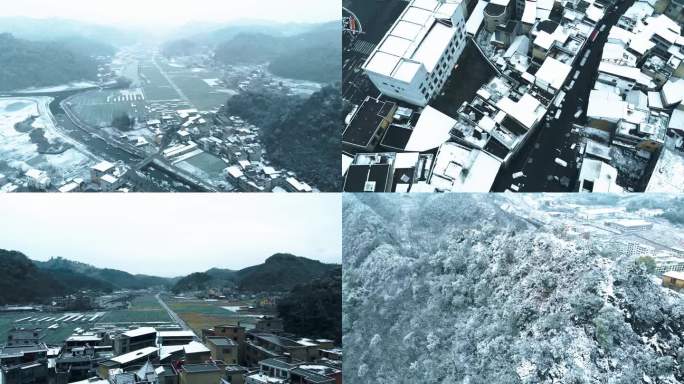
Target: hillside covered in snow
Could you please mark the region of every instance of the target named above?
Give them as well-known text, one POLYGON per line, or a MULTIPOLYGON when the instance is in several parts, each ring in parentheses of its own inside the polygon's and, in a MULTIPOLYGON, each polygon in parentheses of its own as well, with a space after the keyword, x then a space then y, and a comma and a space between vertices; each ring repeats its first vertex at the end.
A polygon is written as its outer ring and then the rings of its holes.
POLYGON ((343 210, 343 316, 344 373, 346 383, 466 383, 684 383, 684 303, 680 294, 662 287, 658 278, 640 263, 616 252, 601 239, 572 234, 561 225, 549 225, 510 213, 517 197, 486 195, 345 195, 343 210))

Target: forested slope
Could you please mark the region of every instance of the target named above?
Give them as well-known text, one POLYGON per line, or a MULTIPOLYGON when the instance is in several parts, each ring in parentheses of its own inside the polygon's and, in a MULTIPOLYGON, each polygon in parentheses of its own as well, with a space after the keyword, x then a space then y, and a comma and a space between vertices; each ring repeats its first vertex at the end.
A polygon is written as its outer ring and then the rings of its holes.
POLYGON ((619 256, 591 242, 546 227, 532 228, 515 216, 497 208, 494 198, 460 194, 391 199, 381 196, 367 197, 344 196, 344 224, 343 331, 345 381, 351 383, 675 383, 683 381, 684 345, 684 305, 680 295, 660 287, 644 266, 619 256), (398 215, 383 207, 392 204, 398 215))

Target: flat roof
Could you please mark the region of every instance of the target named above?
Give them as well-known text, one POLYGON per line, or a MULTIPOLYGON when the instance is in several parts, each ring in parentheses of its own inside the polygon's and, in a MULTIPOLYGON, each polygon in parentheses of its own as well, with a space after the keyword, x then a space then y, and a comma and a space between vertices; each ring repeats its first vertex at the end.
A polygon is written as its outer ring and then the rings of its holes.
POLYGON ((454 30, 446 25, 436 21, 433 24, 425 38, 421 43, 413 55, 412 59, 424 64, 428 72, 432 72, 435 68, 442 54, 448 46, 454 34, 454 30))
POLYGON ((616 184, 617 174, 617 170, 613 167, 600 160, 588 159, 584 159, 579 176, 580 184, 580 192, 588 191, 591 192, 623 192, 623 188, 616 184))
POLYGON ((456 30, 438 21, 439 19, 452 18, 459 8, 461 2, 449 0, 442 2, 435 0, 412 0, 375 48, 363 66, 365 70, 393 78, 407 83, 411 81, 422 65, 428 72, 432 71, 451 40, 456 30))
POLYGON ((187 330, 182 330, 178 331, 159 331, 158 333, 158 337, 195 337, 195 335, 193 331, 187 330))
POLYGON ((473 10, 466 23, 466 32, 471 35, 476 35, 482 24, 484 19, 484 10, 488 3, 486 0, 478 0, 477 4, 473 10))
POLYGON ((541 80, 557 90, 560 90, 572 70, 571 66, 560 61, 552 57, 547 57, 544 61, 541 66, 535 74, 536 79, 541 80))
POLYGON ((115 357, 109 360, 120 364, 126 364, 146 357, 157 353, 158 349, 157 347, 147 347, 142 349, 134 351, 121 355, 115 357))
POLYGON ((207 337, 207 342, 213 344, 217 346, 235 346, 236 344, 232 339, 225 337, 207 337))
POLYGON ((391 119, 391 112, 396 107, 395 103, 383 101, 368 97, 364 100, 355 113, 350 122, 345 129, 342 136, 342 142, 361 147, 367 147, 379 129, 384 119, 391 119))
POLYGON ((451 142, 447 142, 440 147, 436 157, 432 175, 429 184, 440 190, 456 192, 489 192, 501 166, 502 162, 486 152, 475 149, 468 148, 459 144, 451 142))
POLYGON ((617 94, 603 90, 591 90, 590 93, 587 111, 587 116, 591 118, 602 119, 616 122, 626 114, 627 110, 627 103, 617 94))
POLYGON ((381 145, 384 147, 390 148, 398 150, 404 150, 410 138, 412 133, 412 129, 407 127, 395 125, 390 125, 385 133, 381 142, 381 145))
POLYGON ((664 147, 653 171, 645 192, 678 193, 684 193, 684 156, 679 151, 664 147))
POLYGON ((457 121, 445 114, 430 106, 426 106, 420 116, 405 147, 405 151, 418 152, 424 152, 438 147, 450 139, 450 130, 456 125, 457 121))
POLYGON ((497 102, 496 106, 506 113, 514 118, 528 129, 532 128, 541 118, 546 112, 546 108, 542 105, 540 101, 535 98, 531 95, 526 93, 516 102, 506 96, 497 102))
POLYGON ((187 354, 199 353, 203 353, 210 352, 210 350, 204 345, 203 344, 196 341, 193 341, 188 344, 184 346, 184 352, 187 354))
POLYGON ((214 364, 205 363, 203 364, 184 364, 181 369, 186 372, 197 373, 206 373, 222 371, 223 370, 214 364))
POLYGON ((113 164, 107 161, 103 161, 93 166, 92 170, 93 169, 100 172, 106 172, 113 168, 114 166, 113 164))
POLYGON ((672 278, 679 280, 684 280, 684 272, 678 271, 669 271, 667 272, 666 272, 662 275, 664 276, 672 278))
POLYGON ((151 327, 142 327, 135 329, 124 332, 122 335, 128 337, 135 337, 149 334, 157 332, 155 328, 151 327))
POLYGON ((616 220, 612 220, 608 222, 619 225, 625 227, 637 227, 649 225, 649 226, 653 224, 649 222, 644 220, 638 219, 618 219, 616 220))

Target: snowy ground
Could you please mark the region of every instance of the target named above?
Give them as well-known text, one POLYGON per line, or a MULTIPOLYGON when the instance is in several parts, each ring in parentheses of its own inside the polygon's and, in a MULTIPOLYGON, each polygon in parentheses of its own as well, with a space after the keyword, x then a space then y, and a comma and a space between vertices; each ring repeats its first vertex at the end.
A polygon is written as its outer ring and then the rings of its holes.
POLYGON ((48 87, 36 88, 29 88, 21 90, 15 91, 17 93, 33 94, 34 93, 60 92, 75 90, 90 88, 98 86, 97 84, 92 82, 76 82, 62 85, 48 87))
POLYGON ((79 143, 62 133, 56 128, 48 109, 51 98, 45 97, 27 97, 25 98, 0 98, 0 172, 11 175, 15 173, 18 177, 27 170, 32 168, 47 171, 55 184, 69 178, 87 176, 89 168, 98 159, 90 153, 79 143), (72 147, 61 154, 49 155, 37 153, 37 145, 32 142, 28 133, 19 132, 13 127, 17 123, 25 120, 31 116, 38 116, 33 124, 33 128, 43 128, 45 132, 45 137, 49 142, 60 141, 68 144, 72 147))

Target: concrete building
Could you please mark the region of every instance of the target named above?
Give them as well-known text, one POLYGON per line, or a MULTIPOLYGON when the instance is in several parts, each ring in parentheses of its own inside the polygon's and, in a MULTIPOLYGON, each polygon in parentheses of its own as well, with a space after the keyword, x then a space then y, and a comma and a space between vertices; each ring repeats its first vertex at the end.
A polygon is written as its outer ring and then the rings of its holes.
POLYGON ((179 384, 214 384, 219 383, 224 376, 224 367, 216 363, 204 363, 200 364, 183 364, 179 370, 179 384))
POLYGON ((419 106, 425 106, 429 100, 439 93, 457 62, 465 46, 466 41, 465 18, 465 6, 461 0, 412 0, 405 9, 370 55, 362 67, 373 83, 384 95, 419 106))
POLYGON ((124 370, 133 366, 140 365, 149 360, 158 357, 159 353, 159 348, 152 346, 151 347, 147 347, 120 355, 114 357, 99 364, 98 369, 97 367, 98 376, 104 378, 109 378, 111 370, 119 368, 124 370))
POLYGON ((114 351, 116 355, 121 355, 133 351, 139 350, 148 347, 155 347, 157 344, 157 331, 151 327, 143 327, 127 331, 114 338, 114 351))
POLYGON ((360 106, 354 111, 350 120, 343 132, 342 139, 343 145, 348 146, 356 150, 373 151, 380 141, 386 130, 392 122, 394 114, 397 109, 396 103, 382 101, 367 96, 360 106))
POLYGON ((484 9, 484 20, 485 30, 491 33, 496 31, 497 26, 506 24, 510 18, 512 12, 510 6, 511 4, 511 0, 493 0, 488 3, 484 9))
POLYGON ((320 343, 303 339, 298 341, 288 338, 271 334, 259 333, 252 333, 250 339, 246 342, 245 353, 245 361, 250 366, 256 366, 261 361, 269 358, 280 357, 287 357, 296 360, 307 362, 312 362, 316 360, 318 356, 318 350, 321 348, 332 348, 331 343, 326 342, 322 347, 320 343))
POLYGON ((258 320, 255 325, 255 331, 261 332, 274 333, 280 333, 284 331, 283 320, 279 318, 270 316, 265 316, 258 320))
POLYGON ((684 288, 684 272, 674 271, 665 272, 662 277, 662 286, 678 290, 684 288))
POLYGON ((605 225, 611 227, 615 228, 623 232, 637 232, 647 230, 653 228, 653 223, 644 220, 636 219, 621 219, 619 220, 610 220, 605 222, 605 225))
POLYGON ((239 364, 239 359, 238 344, 231 339, 224 337, 214 337, 210 336, 206 338, 206 343, 211 352, 211 358, 214 360, 219 360, 231 365, 239 364))
POLYGON ((578 192, 599 192, 610 193, 623 192, 623 188, 617 185, 617 169, 606 163, 600 160, 586 158, 583 161, 578 180, 578 192))
POLYGON ((178 345, 185 345, 195 340, 195 336, 194 332, 187 330, 189 331, 162 331, 158 332, 157 337, 157 344, 165 346, 178 345))
POLYGON ((0 348, 0 383, 7 384, 39 384, 46 383, 48 379, 47 357, 48 349, 45 344, 39 343, 40 344, 26 345, 7 346, 0 348))

